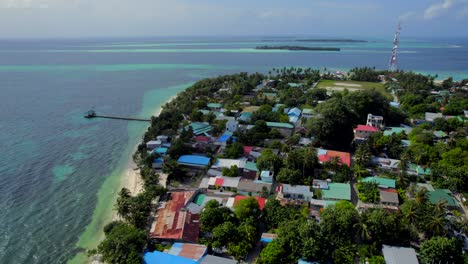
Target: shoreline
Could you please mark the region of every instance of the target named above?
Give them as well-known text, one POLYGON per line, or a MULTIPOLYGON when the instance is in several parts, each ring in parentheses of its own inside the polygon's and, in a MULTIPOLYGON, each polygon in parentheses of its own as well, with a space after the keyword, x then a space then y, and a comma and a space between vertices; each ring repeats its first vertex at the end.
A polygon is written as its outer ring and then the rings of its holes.
MULTIPOLYGON (((130 138, 126 149, 117 164, 117 168, 107 177, 101 186, 97 194, 97 202, 91 219, 75 245, 75 249, 80 250, 66 262, 73 264, 96 263, 100 263, 96 257, 87 257, 87 250, 95 248, 104 238, 103 227, 109 223, 119 218, 114 208, 118 192, 124 187, 129 189, 132 195, 136 195, 143 190, 143 181, 137 168, 136 164, 133 160, 133 155, 141 141, 141 136, 145 133, 149 126, 144 126, 144 130, 138 123, 133 126, 129 124, 128 128, 130 138), (135 133, 130 133, 136 129, 135 133)), ((157 116, 162 112, 163 106, 176 98, 179 92, 189 87, 191 83, 166 88, 170 90, 176 89, 175 94, 173 92, 169 98, 155 107, 150 107, 146 105, 151 101, 151 95, 144 94, 144 101, 142 110, 139 115, 157 116)), ((153 90, 148 93, 158 93, 158 90, 153 90)), ((161 179, 165 176, 161 174, 161 179)))
MULTIPOLYGON (((137 165, 133 159, 133 154, 135 153, 140 142, 135 145, 133 149, 132 154, 129 158, 128 163, 121 177, 121 188, 128 188, 132 196, 137 195, 143 191, 143 180, 141 177, 140 171, 137 165)), ((157 108, 157 109, 152 116, 157 117, 159 116, 163 109, 163 105, 172 102, 178 95, 174 95, 157 108)), ((118 218, 115 211, 113 219, 118 218)), ((160 173, 161 177, 165 179, 164 174, 160 173)), ((164 182, 164 187, 166 187, 165 180, 164 182)))

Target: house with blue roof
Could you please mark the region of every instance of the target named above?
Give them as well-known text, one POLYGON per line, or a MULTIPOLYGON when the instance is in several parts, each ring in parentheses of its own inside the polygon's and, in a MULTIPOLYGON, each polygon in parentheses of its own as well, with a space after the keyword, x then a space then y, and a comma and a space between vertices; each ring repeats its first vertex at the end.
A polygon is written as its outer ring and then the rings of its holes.
POLYGON ((146 264, 197 264, 197 261, 195 261, 191 259, 179 256, 177 256, 162 252, 158 251, 153 251, 155 252, 148 252, 144 253, 143 258, 143 263, 146 264))
POLYGON ((289 118, 289 122, 294 123, 294 124, 298 122, 302 112, 302 110, 296 107, 294 108, 289 109, 288 114, 289 118))
POLYGON ((226 145, 233 137, 232 138, 233 133, 230 131, 226 131, 216 140, 215 144, 218 145, 226 145))
POLYGON ((177 162, 180 165, 192 168, 203 168, 207 167, 210 163, 210 158, 205 156, 199 155, 183 155, 182 157, 181 155, 177 162))
POLYGON ((164 162, 162 158, 160 157, 161 158, 154 159, 152 163, 152 168, 155 169, 162 169, 163 165, 164 162))
POLYGON ((168 149, 169 148, 164 147, 160 147, 155 149, 154 148, 153 153, 158 154, 162 156, 163 156, 167 153, 168 149))

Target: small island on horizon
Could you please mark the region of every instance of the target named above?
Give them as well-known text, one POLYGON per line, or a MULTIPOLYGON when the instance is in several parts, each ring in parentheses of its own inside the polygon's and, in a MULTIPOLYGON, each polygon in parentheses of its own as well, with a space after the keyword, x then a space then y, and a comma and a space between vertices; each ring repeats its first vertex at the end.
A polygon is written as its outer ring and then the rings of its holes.
POLYGON ((344 43, 366 43, 370 41, 364 40, 349 39, 331 38, 303 38, 299 39, 293 38, 284 37, 280 38, 281 37, 277 37, 274 39, 264 39, 261 41, 268 42, 276 41, 274 42, 286 41, 291 40, 289 41, 304 42, 321 42, 321 43, 325 42, 344 43))
POLYGON ((278 46, 271 46, 265 45, 263 46, 258 46, 254 49, 263 50, 282 50, 301 51, 338 51, 342 50, 340 48, 332 47, 315 47, 295 46, 284 45, 278 46))

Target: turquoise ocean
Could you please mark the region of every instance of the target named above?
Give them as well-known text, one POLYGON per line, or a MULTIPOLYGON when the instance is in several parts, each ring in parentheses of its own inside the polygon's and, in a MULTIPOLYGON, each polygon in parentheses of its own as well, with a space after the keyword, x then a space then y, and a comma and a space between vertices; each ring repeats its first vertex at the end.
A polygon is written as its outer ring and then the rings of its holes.
MULTIPOLYGON (((83 255, 75 257, 84 248, 95 246, 102 235, 102 227, 110 218, 115 195, 120 186, 120 176, 148 124, 144 123, 100 119, 89 120, 82 118, 85 112, 93 107, 98 113, 148 118, 167 100, 199 79, 243 71, 265 73, 273 67, 297 66, 343 70, 358 66, 374 66, 382 69, 387 67, 392 45, 391 40, 365 38, 366 43, 323 43, 301 42, 294 38, 274 38, 233 37, 229 38, 160 38, 114 39, 38 40, 0 40, 0 263, 65 263, 72 259, 76 263, 84 261, 83 255), (341 47, 340 52, 254 50, 258 45, 289 45, 341 47)), ((399 68, 430 74, 438 74, 439 78, 452 76, 456 79, 468 78, 468 39, 402 39, 399 57, 399 68)))

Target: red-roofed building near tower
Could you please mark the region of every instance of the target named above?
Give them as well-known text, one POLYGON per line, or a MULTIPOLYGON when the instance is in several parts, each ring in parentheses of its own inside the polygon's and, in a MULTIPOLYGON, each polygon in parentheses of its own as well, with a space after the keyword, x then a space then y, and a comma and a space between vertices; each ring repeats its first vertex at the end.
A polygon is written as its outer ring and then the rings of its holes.
POLYGON ((343 152, 330 150, 322 149, 318 148, 320 149, 317 149, 317 155, 320 163, 324 163, 329 162, 334 158, 338 158, 339 159, 339 163, 342 164, 347 165, 349 168, 351 165, 351 154, 347 152, 343 152))
POLYGON ((356 142, 357 143, 362 143, 363 141, 367 140, 370 135, 379 131, 379 129, 375 127, 367 125, 358 125, 354 130, 354 139, 356 142))
POLYGON ((188 242, 196 243, 198 239, 200 226, 199 222, 200 216, 199 214, 192 213, 186 209, 186 206, 191 203, 195 196, 196 191, 183 191, 179 192, 172 192, 168 193, 169 197, 166 201, 162 201, 160 202, 156 217, 151 226, 150 233, 151 239, 188 242))

